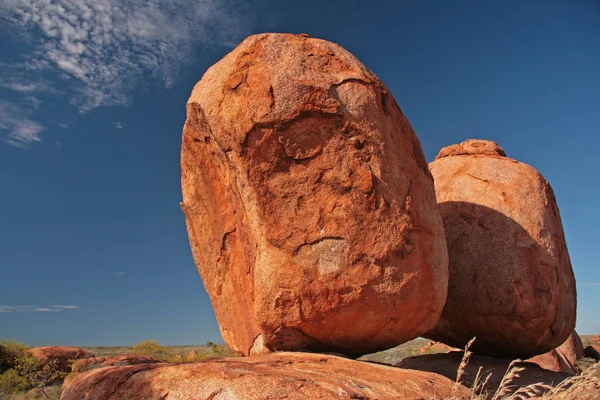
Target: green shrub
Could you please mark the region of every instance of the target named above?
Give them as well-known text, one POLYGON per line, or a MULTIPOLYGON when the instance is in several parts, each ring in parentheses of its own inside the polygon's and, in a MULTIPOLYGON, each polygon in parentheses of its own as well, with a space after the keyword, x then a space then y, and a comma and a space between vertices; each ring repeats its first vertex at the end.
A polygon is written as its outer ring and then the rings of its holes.
POLYGON ((29 383, 30 387, 35 388, 42 388, 45 386, 62 381, 68 373, 60 370, 57 364, 57 360, 50 360, 41 362, 30 354, 26 353, 17 358, 15 364, 15 371, 29 383))
POLYGON ((0 345, 10 352, 19 355, 25 353, 28 349, 29 347, 22 343, 16 342, 12 340, 8 339, 6 340, 2 340, 0 341, 0 345))
POLYGON ((10 340, 4 340, 0 342, 0 373, 5 371, 14 367, 16 358, 26 353, 27 347, 26 345, 10 340))
POLYGON ((137 343, 133 348, 134 354, 151 356, 152 357, 163 360, 167 360, 169 361, 173 359, 175 355, 172 351, 158 342, 153 340, 148 340, 137 343))
POLYGON ((9 396, 17 393, 27 391, 32 387, 26 379, 20 375, 15 369, 11 368, 0 374, 0 399, 5 398, 9 398, 9 396))
POLYGON ((211 345, 211 350, 215 357, 222 358, 234 357, 237 356, 236 352, 226 345, 213 345, 212 347, 211 345))

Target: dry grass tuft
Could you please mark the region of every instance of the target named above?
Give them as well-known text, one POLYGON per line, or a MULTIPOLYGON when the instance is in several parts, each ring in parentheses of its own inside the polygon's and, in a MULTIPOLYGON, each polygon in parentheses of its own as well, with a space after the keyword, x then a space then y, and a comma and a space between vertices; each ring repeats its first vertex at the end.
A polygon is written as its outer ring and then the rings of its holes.
POLYGON ((463 357, 457 371, 457 376, 453 390, 453 397, 443 400, 524 400, 528 399, 553 400, 600 400, 600 362, 593 364, 582 373, 567 379, 554 387, 540 382, 517 388, 513 383, 526 368, 519 365, 522 361, 517 359, 511 362, 498 388, 494 393, 486 392, 485 389, 491 377, 491 372, 484 379, 481 366, 471 387, 472 395, 469 399, 461 399, 455 395, 457 389, 461 384, 464 373, 472 354, 469 349, 475 340, 474 338, 465 346, 463 357))

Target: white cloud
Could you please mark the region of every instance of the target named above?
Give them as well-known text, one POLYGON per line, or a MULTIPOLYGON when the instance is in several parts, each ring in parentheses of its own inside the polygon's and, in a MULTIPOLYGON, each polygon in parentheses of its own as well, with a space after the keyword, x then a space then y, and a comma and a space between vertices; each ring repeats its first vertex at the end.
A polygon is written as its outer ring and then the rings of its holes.
POLYGON ((24 82, 23 75, 35 82, 49 72, 55 72, 64 79, 71 102, 83 112, 99 107, 124 105, 130 101, 132 90, 158 80, 166 87, 172 86, 180 69, 188 62, 196 45, 217 42, 222 43, 235 42, 241 38, 248 13, 244 14, 236 0, 64 0, 1 0, 0 5, 0 18, 13 24, 21 36, 25 32, 35 32, 41 35, 40 41, 34 44, 32 53, 22 55, 25 61, 5 67, 3 73, 7 77, 6 71, 12 72, 3 86, 19 92, 31 94, 44 89, 42 84, 24 82))
POLYGON ((76 309, 81 307, 72 305, 56 305, 44 307, 36 306, 31 306, 15 305, 17 306, 9 305, 0 306, 0 313, 23 312, 60 312, 66 310, 71 310, 76 309))
POLYGON ((41 141, 41 132, 45 130, 44 126, 30 118, 28 112, 22 108, 12 103, 0 100, 0 131, 6 131, 7 134, 3 141, 10 145, 23 148, 28 147, 32 144, 41 141))
POLYGON ((121 130, 127 127, 127 124, 121 123, 123 122, 116 121, 112 123, 117 129, 121 130))
POLYGON ((104 271, 100 271, 101 274, 105 274, 112 275, 120 276, 127 275, 127 272, 120 272, 104 271))
POLYGON ((8 80, 0 82, 0 87, 1 87, 22 93, 27 94, 44 91, 47 89, 40 83, 35 83, 29 82, 22 80, 18 81, 16 76, 8 80))

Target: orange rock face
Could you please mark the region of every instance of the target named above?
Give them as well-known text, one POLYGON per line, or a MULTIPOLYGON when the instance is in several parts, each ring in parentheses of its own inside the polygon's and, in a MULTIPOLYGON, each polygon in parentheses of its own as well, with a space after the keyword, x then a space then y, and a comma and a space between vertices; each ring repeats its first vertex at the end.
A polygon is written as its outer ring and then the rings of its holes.
POLYGON ((444 223, 450 259, 450 273, 448 299, 439 323, 426 337, 457 347, 463 347, 473 337, 477 337, 472 350, 481 354, 503 357, 527 358, 550 351, 562 344, 573 331, 576 312, 576 288, 559 213, 554 194, 548 182, 532 167, 506 157, 503 150, 494 142, 472 140, 442 150, 430 167, 435 180, 437 198, 444 223))
POLYGON ((131 400, 176 399, 319 399, 378 399, 383 400, 445 398, 470 399, 468 390, 461 388, 452 392, 453 382, 445 377, 426 372, 414 371, 350 360, 338 357, 304 353, 277 353, 269 355, 215 360, 198 363, 174 364, 157 364, 97 369, 80 375, 64 384, 61 400, 98 399, 127 399, 131 400))
POLYGON ((69 372, 71 369, 71 361, 85 358, 94 357, 94 354, 86 350, 80 348, 67 346, 49 346, 47 347, 38 347, 27 350, 30 354, 41 362, 56 360, 57 368, 62 371, 69 372))
POLYGON ((559 347, 541 355, 536 356, 527 360, 529 362, 535 363, 547 370, 566 373, 574 375, 580 372, 580 370, 577 366, 577 361, 585 356, 585 352, 582 341, 577 333, 574 330, 567 340, 559 347))
POLYGON ((150 356, 140 355, 121 355, 123 356, 105 357, 94 357, 82 359, 77 361, 72 364, 71 370, 78 373, 87 371, 92 369, 110 366, 126 366, 144 364, 160 363, 162 361, 150 356))
POLYGON ((447 287, 447 253, 441 220, 436 208, 432 180, 417 136, 385 86, 352 55, 333 43, 300 35, 266 34, 251 36, 206 72, 188 100, 181 157, 183 204, 193 256, 214 307, 223 338, 230 347, 243 354, 258 354, 275 350, 304 349, 344 353, 355 356, 389 348, 423 334, 435 325, 445 302, 447 287))

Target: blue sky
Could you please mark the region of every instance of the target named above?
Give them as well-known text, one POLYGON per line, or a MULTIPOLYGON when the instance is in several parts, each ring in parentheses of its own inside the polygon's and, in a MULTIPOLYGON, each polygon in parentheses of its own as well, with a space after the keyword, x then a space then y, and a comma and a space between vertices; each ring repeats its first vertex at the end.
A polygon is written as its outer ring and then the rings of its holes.
POLYGON ((166 344, 192 344, 221 340, 214 315, 191 256, 180 201, 179 150, 187 97, 205 70, 249 34, 267 31, 301 33, 337 42, 352 52, 389 87, 418 134, 428 159, 432 160, 441 147, 470 138, 497 140, 510 156, 536 167, 553 184, 559 204, 578 286, 578 329, 581 334, 599 333, 600 271, 597 253, 600 221, 597 155, 600 142, 600 4, 595 0, 480 0, 326 1, 132 0, 3 0, 0 4, 0 286, 0 338, 11 338, 32 345, 130 345, 150 337, 166 344))

